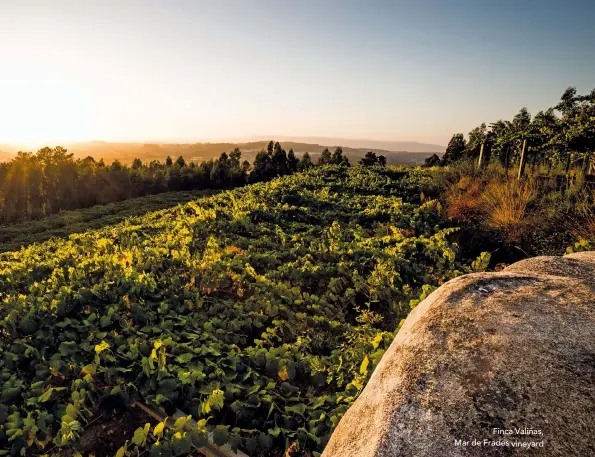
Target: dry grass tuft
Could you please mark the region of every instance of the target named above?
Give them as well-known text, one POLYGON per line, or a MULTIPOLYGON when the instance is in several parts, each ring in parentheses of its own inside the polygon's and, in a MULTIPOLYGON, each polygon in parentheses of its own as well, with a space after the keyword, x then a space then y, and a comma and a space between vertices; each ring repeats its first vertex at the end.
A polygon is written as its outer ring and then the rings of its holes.
POLYGON ((507 180, 489 183, 482 194, 481 198, 483 210, 485 214, 485 221, 489 227, 502 230, 508 231, 513 227, 517 227, 526 222, 527 209, 529 205, 537 199, 538 193, 536 186, 532 183, 528 181, 507 180))

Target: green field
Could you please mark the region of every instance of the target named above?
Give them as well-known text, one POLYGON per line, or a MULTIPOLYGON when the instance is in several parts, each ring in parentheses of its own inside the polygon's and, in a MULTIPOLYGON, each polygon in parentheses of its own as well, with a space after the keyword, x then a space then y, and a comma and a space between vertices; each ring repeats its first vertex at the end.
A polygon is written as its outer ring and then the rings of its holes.
MULTIPOLYGON (((127 214, 143 214, 153 204, 155 209, 187 200, 183 205, 128 218, 123 222, 54 239, 0 255, 1 332, 0 359, 0 448, 8 455, 41 454, 61 448, 83 453, 85 427, 101 414, 101 404, 141 402, 170 411, 178 408, 198 421, 199 426, 190 432, 180 420, 171 428, 149 425, 129 436, 117 456, 136 455, 146 448, 150 455, 188 455, 192 445, 204 445, 207 431, 213 431, 216 444, 228 443, 252 455, 283 455, 289 445, 314 455, 322 451, 339 419, 359 394, 410 308, 437 286, 473 268, 458 256, 458 247, 450 239, 455 228, 442 226, 439 202, 428 199, 435 190, 430 170, 326 166, 302 173, 194 199, 194 194, 166 194, 73 213, 105 214, 73 226, 68 213, 55 219, 67 227, 59 235, 119 221, 127 214)), ((41 231, 7 239, 15 245, 47 236, 41 231)))

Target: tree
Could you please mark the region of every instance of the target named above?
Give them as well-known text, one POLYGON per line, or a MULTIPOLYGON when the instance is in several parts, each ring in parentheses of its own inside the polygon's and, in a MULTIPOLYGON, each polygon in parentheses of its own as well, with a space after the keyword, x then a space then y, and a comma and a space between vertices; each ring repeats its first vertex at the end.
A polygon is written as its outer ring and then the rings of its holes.
POLYGON ((442 164, 446 165, 457 161, 463 158, 466 148, 466 142, 462 133, 457 133, 452 136, 449 142, 444 155, 442 159, 442 164))
POLYGON ((550 169, 554 161, 559 161, 559 151, 560 145, 555 141, 560 129, 560 119, 555 115, 553 107, 545 111, 541 111, 536 114, 529 129, 529 136, 531 144, 531 148, 533 153, 533 169, 538 160, 547 160, 550 169))
POLYGON ((133 170, 137 170, 141 168, 142 168, 143 165, 141 159, 137 158, 135 158, 132 163, 131 167, 133 170))
POLYGON ((30 156, 28 163, 27 183, 28 203, 28 208, 29 218, 35 219, 43 215, 44 209, 44 201, 42 191, 43 173, 43 169, 36 157, 30 156))
POLYGON ((287 166, 290 173, 295 173, 298 169, 299 160, 296 156, 293 149, 291 148, 288 153, 287 156, 287 166))
POLYGON ((230 184, 230 161, 228 156, 224 151, 220 156, 214 163, 211 169, 210 178, 213 187, 224 187, 230 184))
POLYGON ((305 152, 301 160, 298 165, 298 170, 300 171, 304 171, 310 168, 314 165, 310 155, 308 152, 305 152))
POLYGON ((333 153, 331 159, 331 163, 339 165, 345 165, 349 166, 349 162, 348 158, 344 155, 342 147, 338 146, 333 153))
POLYGON ((427 167, 430 167, 438 165, 441 163, 440 157, 436 154, 434 154, 429 157, 425 159, 424 165, 427 167))
POLYGON ((503 120, 499 120, 490 125, 490 131, 492 134, 492 150, 495 155, 507 171, 510 165, 511 153, 511 122, 503 120))
POLYGON ((228 178, 229 184, 234 186, 245 182, 247 170, 249 169, 249 162, 247 169, 241 162, 241 150, 237 147, 229 154, 228 163, 228 178))
POLYGON ((241 151, 237 146, 229 155, 229 159, 231 163, 232 167, 239 167, 240 165, 241 155, 241 151))
POLYGON ((555 108, 562 113, 562 117, 561 121, 563 133, 562 135, 563 143, 572 151, 576 153, 582 160, 582 169, 583 173, 589 173, 592 163, 592 155, 595 150, 595 89, 591 91, 588 95, 582 96, 577 95, 576 88, 570 86, 564 93, 561 100, 555 108))
POLYGON ((566 116, 576 110, 579 100, 579 96, 577 96, 577 91, 576 87, 568 87, 563 94, 558 104, 553 108, 562 113, 563 116, 566 116))
POLYGON ((170 168, 173 164, 173 162, 170 156, 168 155, 165 162, 166 167, 170 168))
POLYGON ((516 149, 517 155, 520 159, 520 154, 523 142, 526 140, 528 135, 530 131, 531 123, 531 115, 526 108, 522 108, 515 116, 512 121, 511 126, 511 139, 516 145, 516 149))
POLYGON ((481 150, 481 146, 484 142, 486 138, 487 132, 487 128, 485 122, 468 133, 468 141, 466 145, 465 155, 470 158, 477 159, 481 150))
POLYGON ((332 159, 331 154, 328 148, 326 148, 322 151, 321 155, 318 160, 318 164, 321 165, 325 165, 330 164, 332 159))
POLYGON ((360 161, 359 163, 363 165, 364 166, 373 166, 377 164, 378 162, 378 158, 374 152, 372 151, 368 151, 365 155, 360 161))
POLYGON ((62 147, 59 146, 55 148, 44 147, 35 154, 42 165, 44 178, 42 184, 43 193, 50 213, 74 207, 75 195, 72 183, 77 181, 77 169, 76 164, 73 159, 73 154, 68 152, 62 147))
POLYGON ((12 162, 3 181, 2 191, 6 215, 9 220, 20 220, 27 212, 27 187, 26 183, 27 163, 29 159, 29 153, 19 151, 16 158, 12 162))
POLYGON ((253 182, 264 181, 262 180, 270 179, 273 175, 273 169, 271 155, 266 151, 262 150, 257 154, 253 163, 253 169, 250 175, 250 181, 253 182))
POLYGON ((182 168, 186 166, 186 163, 184 157, 180 155, 175 162, 178 167, 182 168))
POLYGON ((285 150, 281 146, 279 142, 276 142, 274 146, 273 153, 271 159, 272 164, 276 175, 281 176, 288 174, 287 154, 285 150))

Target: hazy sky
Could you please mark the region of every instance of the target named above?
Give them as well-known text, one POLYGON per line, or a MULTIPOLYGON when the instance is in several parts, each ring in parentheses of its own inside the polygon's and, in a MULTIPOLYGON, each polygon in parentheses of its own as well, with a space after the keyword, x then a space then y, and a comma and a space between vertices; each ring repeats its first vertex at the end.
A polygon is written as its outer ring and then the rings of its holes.
POLYGON ((94 139, 132 141, 220 139, 258 135, 313 136, 417 141, 446 144, 453 132, 467 132, 476 124, 512 117, 523 105, 533 112, 553 105, 567 86, 574 85, 583 93, 595 88, 595 1, 464 0, 402 1, 169 0, 0 0, 0 141, 33 144, 49 141, 94 139))

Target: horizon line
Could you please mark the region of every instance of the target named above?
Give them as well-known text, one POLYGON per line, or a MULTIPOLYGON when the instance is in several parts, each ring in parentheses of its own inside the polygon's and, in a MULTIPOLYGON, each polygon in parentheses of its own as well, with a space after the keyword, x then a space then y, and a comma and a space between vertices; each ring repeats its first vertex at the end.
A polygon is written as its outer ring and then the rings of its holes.
MULTIPOLYGON (((351 147, 349 146, 344 146, 336 141, 352 142, 351 141, 378 143, 407 143, 437 147, 446 148, 446 146, 434 143, 411 140, 383 139, 361 138, 345 138, 329 136, 303 136, 281 135, 252 135, 245 137, 212 138, 206 139, 191 138, 150 139, 132 139, 126 140, 112 139, 66 140, 50 140, 38 142, 34 142, 38 148, 47 147, 51 144, 58 146, 65 144, 101 143, 116 144, 129 144, 133 145, 144 144, 210 144, 227 143, 234 144, 282 140, 293 142, 302 142, 306 144, 317 144, 321 146, 336 146, 351 147), (334 144, 315 143, 321 140, 328 140, 334 144)), ((29 147, 28 143, 34 143, 25 141, 0 141, 0 146, 4 146, 19 147, 24 146, 29 147)), ((360 150, 362 147, 353 147, 360 150)))

